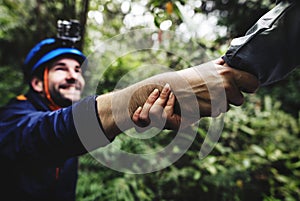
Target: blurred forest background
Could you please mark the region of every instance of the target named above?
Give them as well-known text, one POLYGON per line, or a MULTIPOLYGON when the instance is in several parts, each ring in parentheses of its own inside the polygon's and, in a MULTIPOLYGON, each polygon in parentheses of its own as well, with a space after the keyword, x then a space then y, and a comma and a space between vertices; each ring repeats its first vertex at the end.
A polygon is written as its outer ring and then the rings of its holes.
MULTIPOLYGON (((4 105, 9 99, 27 90, 21 70, 23 60, 32 46, 45 37, 53 37, 56 33, 56 20, 61 19, 77 19, 83 24, 83 38, 81 46, 86 55, 97 56, 101 42, 108 41, 114 36, 138 28, 151 28, 151 40, 157 49, 164 45, 175 52, 159 51, 138 51, 120 56, 114 59, 118 47, 130 45, 132 38, 125 37, 117 41, 118 46, 104 54, 100 61, 92 59, 91 64, 96 63, 107 70, 100 76, 91 70, 86 72, 86 77, 99 83, 96 93, 103 93, 113 90, 121 78, 129 72, 134 73, 126 79, 133 81, 160 72, 159 68, 148 69, 149 72, 137 70, 144 64, 159 64, 175 70, 186 68, 222 56, 228 47, 232 38, 243 35, 259 17, 275 5, 275 0, 180 0, 174 1, 160 0, 8 0, 0 0, 0 89, 1 93, 0 105, 4 105), (168 30, 182 36, 180 40, 169 41, 167 36, 168 30)), ((189 201, 193 200, 216 201, 262 200, 267 201, 300 201, 300 135, 299 102, 300 72, 296 70, 284 80, 279 83, 260 89, 255 95, 246 95, 246 101, 242 107, 233 107, 225 116, 225 125, 218 143, 207 157, 200 161, 198 154, 206 132, 204 128, 209 124, 209 119, 200 122, 196 138, 188 151, 173 165, 157 172, 140 175, 122 173, 103 166, 90 155, 80 156, 80 168, 77 195, 77 201, 153 201, 189 201)), ((151 144, 129 139, 123 136, 116 137, 115 143, 126 150, 134 152, 142 152, 152 147, 163 147, 170 135, 159 135, 151 140, 151 144)), ((134 39, 138 42, 150 40, 142 35, 136 35, 134 39)), ((87 89, 87 94, 93 90, 87 89)))

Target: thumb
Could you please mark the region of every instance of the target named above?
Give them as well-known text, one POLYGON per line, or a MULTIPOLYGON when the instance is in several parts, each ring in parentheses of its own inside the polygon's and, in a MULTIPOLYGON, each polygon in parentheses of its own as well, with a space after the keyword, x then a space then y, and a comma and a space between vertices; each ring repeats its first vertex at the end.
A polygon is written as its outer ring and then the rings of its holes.
POLYGON ((256 76, 247 72, 235 69, 234 69, 226 64, 225 62, 224 66, 226 66, 232 68, 233 70, 234 79, 236 84, 241 91, 248 93, 255 93, 258 88, 260 84, 259 81, 256 76))

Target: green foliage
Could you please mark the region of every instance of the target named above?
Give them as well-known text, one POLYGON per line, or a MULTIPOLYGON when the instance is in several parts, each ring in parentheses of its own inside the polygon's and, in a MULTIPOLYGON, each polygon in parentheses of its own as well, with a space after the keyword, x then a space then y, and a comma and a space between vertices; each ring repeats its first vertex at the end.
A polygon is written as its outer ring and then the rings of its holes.
POLYGON ((54 37, 56 34, 56 21, 59 19, 80 19, 85 13, 81 9, 76 9, 76 3, 80 3, 82 5, 81 1, 71 1, 67 0, 55 1, 29 0, 0 0, 0 58, 1 80, 0 90, 2 95, 0 99, 1 106, 11 98, 23 92, 27 89, 27 84, 23 82, 22 70, 21 68, 25 57, 34 44, 47 37, 54 37))
POLYGON ((74 8, 75 1, 46 1, 32 0, 20 1, 2 0, 2 4, 0 4, 0 10, 3 11, 0 15, 1 28, 0 33, 0 43, 2 51, 0 51, 1 64, 13 64, 17 66, 20 66, 28 51, 32 46, 34 44, 47 37, 52 37, 56 35, 56 21, 59 19, 65 19, 76 18, 74 8))
MULTIPOLYGON (((103 166, 88 154, 80 158, 80 167, 77 191, 77 201, 133 200, 146 201, 150 200, 169 201, 202 200, 206 201, 223 200, 239 201, 256 200, 272 201, 283 200, 290 201, 299 200, 300 196, 299 187, 300 170, 299 155, 300 151, 299 130, 299 69, 282 82, 270 87, 261 89, 256 96, 248 96, 243 107, 233 107, 225 117, 225 126, 218 144, 214 147, 213 152, 203 159, 199 160, 199 152, 209 124, 209 119, 203 119, 200 124, 195 141, 183 157, 171 166, 160 171, 143 175, 137 175, 121 173, 103 166)), ((172 43, 170 49, 174 52, 156 51, 148 51, 131 52, 116 58, 113 51, 102 57, 102 61, 95 60, 96 64, 105 69, 101 76, 93 72, 86 72, 88 80, 99 82, 97 93, 104 93, 115 89, 120 78, 126 85, 162 71, 162 69, 153 67, 157 64, 177 70, 208 61, 202 47, 207 55, 217 57, 223 54, 229 39, 241 35, 267 10, 273 6, 274 0, 249 0, 245 1, 237 0, 202 0, 200 7, 189 6, 192 12, 219 16, 219 24, 228 27, 227 35, 214 41, 196 38, 188 43, 190 49, 185 48, 187 43, 172 43), (141 68, 145 63, 152 68, 141 68)), ((28 0, 0 0, 0 74, 1 106, 9 99, 27 89, 22 83, 22 74, 20 70, 23 60, 29 49, 42 38, 55 35, 55 21, 60 18, 81 18, 84 11, 82 6, 84 1, 72 1, 68 0, 54 1, 28 0)), ((96 23, 90 16, 86 29, 88 33, 84 39, 85 45, 84 50, 89 55, 93 53, 95 48, 100 43, 116 35, 141 26, 133 27, 127 27, 124 23, 124 19, 132 7, 127 12, 121 12, 121 4, 125 1, 113 0, 90 0, 89 11, 101 11, 103 23, 96 23)), ((183 20, 175 1, 148 0, 150 1, 130 1, 130 5, 139 2, 147 2, 145 13, 153 15, 154 23, 158 29, 163 20, 171 20, 172 24, 170 30, 174 31, 180 26, 183 20), (167 12, 166 4, 173 1, 173 12, 167 12)), ((148 150, 159 150, 171 141, 175 135, 168 132, 164 132, 150 140, 135 140, 121 134, 113 143, 126 151, 136 153, 144 153, 148 150)), ((181 5, 192 5, 194 1, 180 0, 181 5)), ((131 39, 119 41, 120 45, 127 45, 131 39)), ((141 42, 144 36, 140 36, 136 41, 141 42)), ((163 33, 158 30, 152 34, 159 34, 163 33)), ((106 158, 112 157, 108 151, 106 158)), ((135 168, 139 168, 135 163, 135 168)))
POLYGON ((276 100, 280 100, 282 104, 282 108, 289 113, 290 113, 296 117, 298 116, 299 117, 300 104, 299 103, 300 95, 299 91, 300 85, 299 76, 300 78, 300 69, 296 68, 288 77, 281 81, 270 86, 262 88, 257 92, 260 94, 269 94, 272 98, 276 100))
POLYGON ((151 201, 154 197, 153 193, 149 187, 144 183, 143 176, 138 175, 126 174, 119 173, 102 166, 93 158, 89 155, 86 155, 80 159, 80 175, 78 183, 77 192, 77 201, 98 201, 102 200, 125 201, 129 201, 140 200, 151 201))
POLYGON ((10 99, 23 92, 27 89, 27 86, 23 84, 23 77, 22 72, 14 70, 12 70, 8 67, 6 66, 2 66, 4 67, 0 68, 0 80, 1 80, 0 85, 1 97, 2 97, 0 100, 0 105, 3 105, 7 103, 10 99))
MULTIPOLYGON (((211 154, 201 161, 198 156, 208 122, 208 118, 201 122, 198 135, 195 141, 183 157, 170 167, 160 171, 143 175, 135 175, 120 173, 104 168, 89 156, 84 156, 80 163, 92 168, 88 169, 81 167, 81 175, 91 174, 89 177, 80 177, 79 186, 90 181, 89 186, 99 185, 98 191, 93 193, 100 196, 96 200, 211 200, 238 200, 250 200, 297 200, 300 195, 299 186, 300 166, 299 161, 300 145, 299 141, 300 121, 280 109, 280 103, 266 96, 261 99, 257 96, 248 96, 246 104, 242 107, 234 107, 225 117, 225 126, 221 138, 211 154), (98 177, 98 182, 91 179, 98 177), (88 158, 91 162, 87 163, 88 158)), ((149 142, 133 141, 121 135, 117 140, 123 150, 131 151, 135 153, 154 148, 149 142)), ((164 146, 163 141, 170 137, 170 132, 158 138, 152 139, 155 141, 154 145, 164 146)), ((90 192, 85 190, 87 199, 81 196, 79 200, 89 200, 90 192)), ((80 188, 79 192, 84 191, 80 188)))
POLYGON ((204 11, 209 13, 214 12, 220 12, 220 18, 219 23, 228 27, 228 38, 230 39, 234 37, 240 36, 245 34, 246 30, 247 30, 265 13, 272 7, 273 7, 276 0, 249 0, 245 1, 235 0, 226 1, 222 0, 214 0, 216 1, 205 0, 202 7, 204 11))

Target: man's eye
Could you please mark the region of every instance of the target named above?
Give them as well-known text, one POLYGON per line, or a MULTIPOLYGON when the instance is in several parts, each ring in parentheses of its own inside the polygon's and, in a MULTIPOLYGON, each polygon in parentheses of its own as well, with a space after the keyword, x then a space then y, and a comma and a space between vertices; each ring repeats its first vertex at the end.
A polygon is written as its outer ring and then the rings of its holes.
POLYGON ((58 67, 54 69, 57 71, 63 71, 67 69, 63 67, 62 67, 58 67))

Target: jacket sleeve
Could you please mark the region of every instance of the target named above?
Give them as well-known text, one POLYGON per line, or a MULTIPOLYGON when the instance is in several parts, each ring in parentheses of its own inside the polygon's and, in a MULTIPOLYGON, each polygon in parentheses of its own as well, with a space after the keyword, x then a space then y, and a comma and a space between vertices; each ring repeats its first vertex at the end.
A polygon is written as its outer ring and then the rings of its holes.
POLYGON ((96 111, 96 104, 95 97, 88 97, 72 106, 55 111, 48 112, 36 111, 28 107, 18 108, 21 106, 11 107, 0 112, 0 157, 10 162, 16 163, 20 165, 35 164, 51 164, 55 165, 59 164, 69 157, 76 156, 110 143, 102 131, 96 111))
POLYGON ((257 76, 262 85, 268 85, 281 80, 285 77, 295 68, 300 64, 299 56, 300 38, 300 8, 299 1, 288 1, 286 0, 281 2, 258 20, 247 32, 245 36, 233 39, 231 43, 230 47, 223 57, 226 63, 235 68, 249 72, 257 76))

